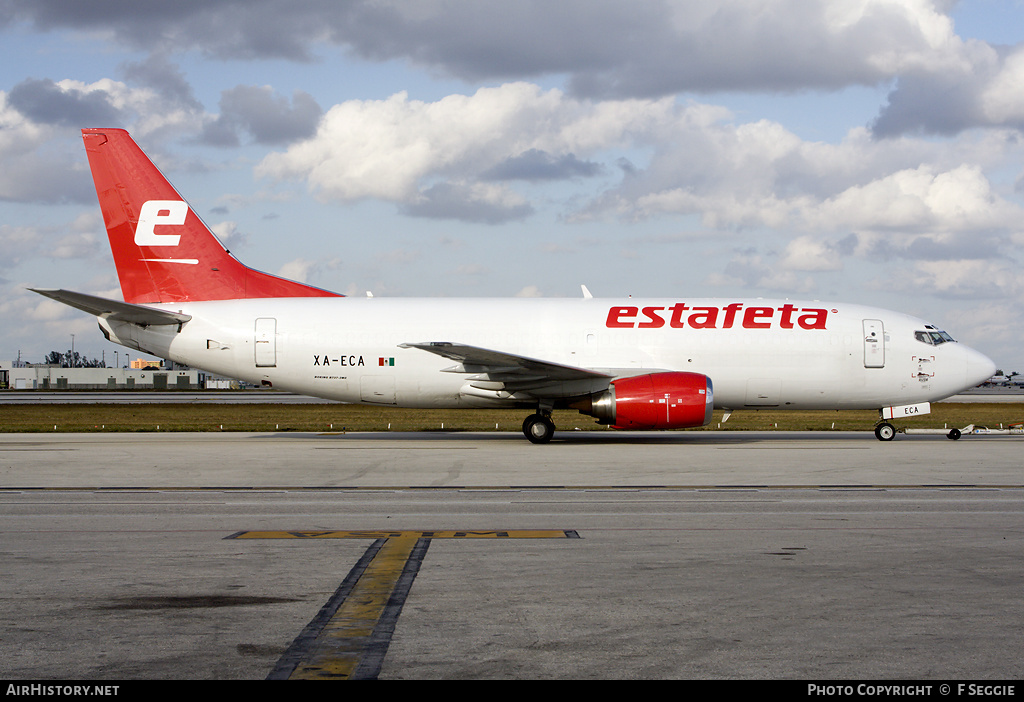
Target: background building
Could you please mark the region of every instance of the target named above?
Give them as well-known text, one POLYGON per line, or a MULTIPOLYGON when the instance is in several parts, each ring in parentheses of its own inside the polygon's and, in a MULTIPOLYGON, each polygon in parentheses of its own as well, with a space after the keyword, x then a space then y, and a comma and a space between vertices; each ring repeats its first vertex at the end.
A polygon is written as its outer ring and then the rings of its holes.
POLYGON ((205 388, 207 374, 202 371, 184 368, 153 368, 154 362, 145 362, 143 368, 68 368, 43 364, 32 364, 0 361, 0 388, 24 390, 197 390, 205 388))

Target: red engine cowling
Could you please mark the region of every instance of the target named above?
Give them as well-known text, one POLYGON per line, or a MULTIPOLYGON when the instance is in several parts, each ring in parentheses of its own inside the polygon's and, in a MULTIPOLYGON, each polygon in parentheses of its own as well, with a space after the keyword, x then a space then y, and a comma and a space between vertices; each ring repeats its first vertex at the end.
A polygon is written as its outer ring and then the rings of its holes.
POLYGON ((616 429, 649 430, 672 429, 706 426, 711 420, 714 402, 712 380, 703 374, 684 372, 665 372, 618 379, 612 382, 609 389, 593 398, 589 414, 597 417, 601 423, 610 425, 616 429))

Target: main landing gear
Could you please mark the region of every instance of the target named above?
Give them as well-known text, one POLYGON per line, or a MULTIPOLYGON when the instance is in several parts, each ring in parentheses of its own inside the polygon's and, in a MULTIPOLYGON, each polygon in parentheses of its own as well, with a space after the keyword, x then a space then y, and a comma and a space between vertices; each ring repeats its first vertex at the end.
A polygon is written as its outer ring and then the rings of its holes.
POLYGON ((524 420, 522 428, 524 434, 529 441, 535 444, 541 444, 549 442, 553 436, 555 431, 555 426, 549 413, 540 412, 529 416, 524 420))

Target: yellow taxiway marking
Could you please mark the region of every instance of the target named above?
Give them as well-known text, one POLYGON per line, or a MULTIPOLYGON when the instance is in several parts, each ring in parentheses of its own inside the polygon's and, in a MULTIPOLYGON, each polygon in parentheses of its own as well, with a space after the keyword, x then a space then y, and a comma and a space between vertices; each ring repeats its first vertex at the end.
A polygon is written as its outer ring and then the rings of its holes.
POLYGON ((418 541, 415 537, 388 538, 330 619, 326 623, 307 654, 296 666, 289 679, 299 680, 324 679, 350 679, 354 677, 365 654, 372 644, 372 636, 418 541))
POLYGON ((333 596, 291 645, 268 677, 274 679, 368 679, 378 675, 399 615, 432 539, 580 538, 574 530, 423 530, 384 531, 366 530, 347 531, 319 530, 315 531, 248 531, 232 534, 229 539, 336 539, 371 538, 375 540, 333 596))

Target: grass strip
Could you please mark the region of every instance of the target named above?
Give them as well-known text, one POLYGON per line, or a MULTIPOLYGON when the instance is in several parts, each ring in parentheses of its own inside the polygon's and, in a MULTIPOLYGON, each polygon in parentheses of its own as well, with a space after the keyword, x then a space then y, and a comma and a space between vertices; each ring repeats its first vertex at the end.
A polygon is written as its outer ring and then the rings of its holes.
MULTIPOLYGON (((43 404, 32 403, 0 405, 0 433, 39 432, 182 432, 227 431, 265 432, 276 431, 312 432, 347 431, 519 431, 528 410, 428 410, 336 404, 285 403, 225 404, 183 402, 177 403, 43 404)), ((830 411, 737 410, 724 424, 719 410, 705 430, 858 431, 870 430, 879 419, 876 410, 830 411)), ((1024 403, 935 403, 930 415, 894 422, 898 428, 961 428, 970 424, 997 428, 1024 421, 1024 403)), ((607 430, 589 417, 569 410, 555 412, 553 418, 559 430, 607 430)))

